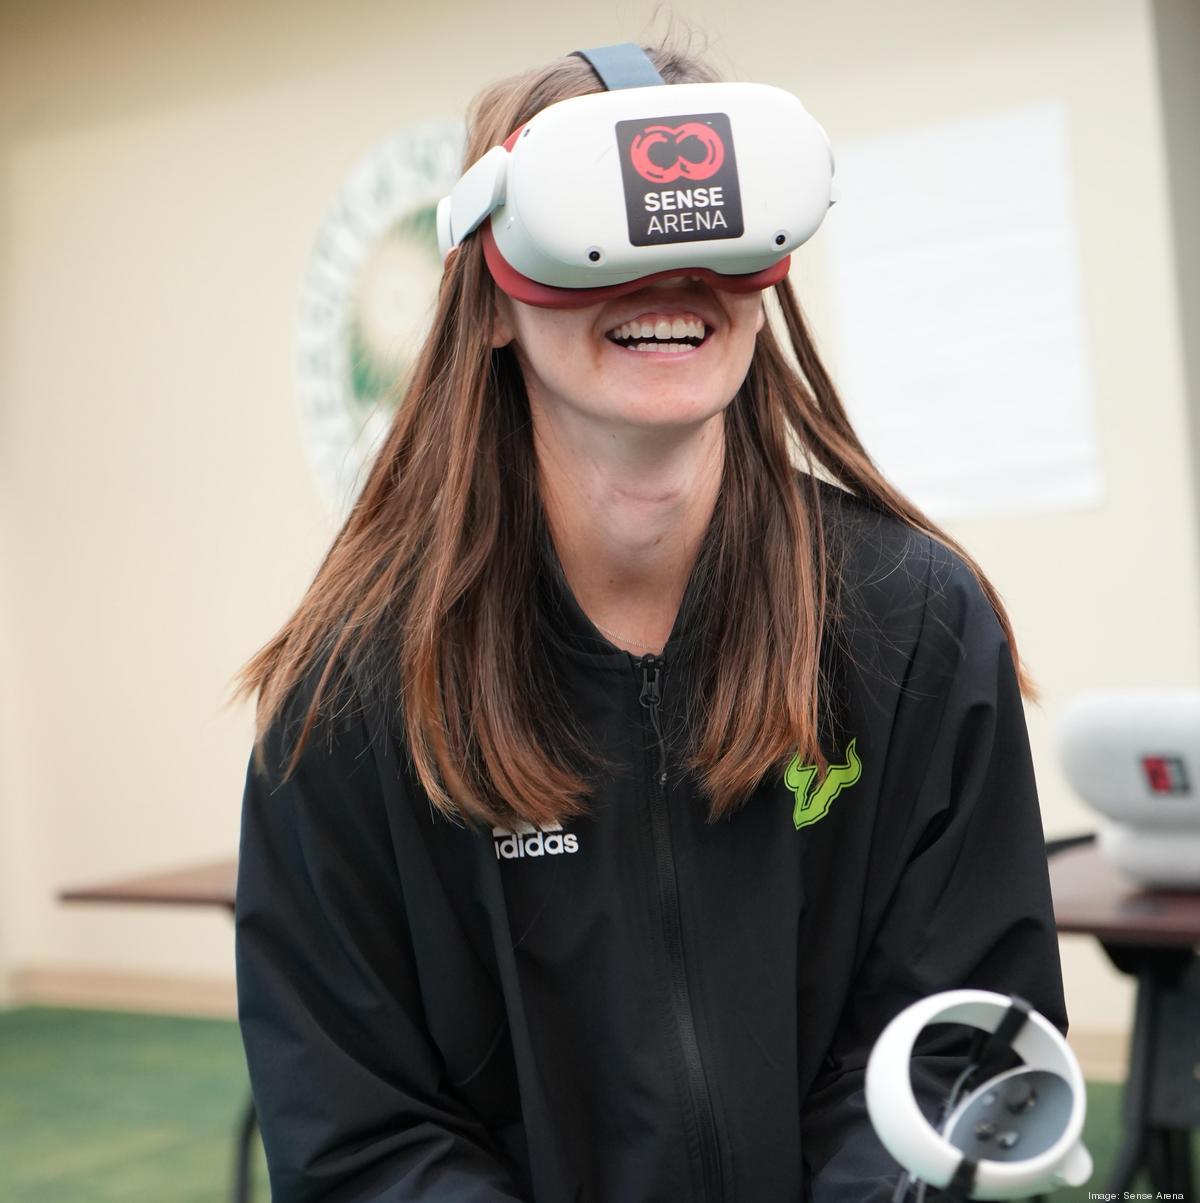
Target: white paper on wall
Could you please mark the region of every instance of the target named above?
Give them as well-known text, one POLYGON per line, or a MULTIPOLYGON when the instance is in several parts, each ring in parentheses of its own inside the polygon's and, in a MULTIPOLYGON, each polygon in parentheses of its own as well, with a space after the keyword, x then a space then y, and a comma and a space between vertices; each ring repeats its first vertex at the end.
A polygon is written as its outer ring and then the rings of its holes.
POLYGON ((836 177, 841 196, 823 228, 829 259, 839 387, 867 450, 889 479, 938 520, 1085 508, 1099 504, 1102 487, 1082 305, 1065 111, 1059 103, 1047 103, 836 145, 836 177))

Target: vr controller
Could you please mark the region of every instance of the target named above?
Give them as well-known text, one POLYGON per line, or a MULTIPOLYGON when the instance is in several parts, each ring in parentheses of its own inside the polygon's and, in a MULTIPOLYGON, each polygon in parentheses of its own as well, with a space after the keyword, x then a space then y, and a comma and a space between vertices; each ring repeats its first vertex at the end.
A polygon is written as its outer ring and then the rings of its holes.
POLYGON ((884 1146, 906 1171, 894 1198, 903 1199, 911 1186, 923 1199, 926 1184, 940 1190, 939 1201, 1022 1198, 1067 1184, 1078 1187, 1092 1175, 1092 1160, 1081 1140, 1086 1104, 1085 1086, 1077 1060, 1058 1030, 1020 999, 981 990, 957 990, 926 997, 897 1015, 878 1038, 867 1064, 865 1093, 869 1116, 884 1146), (944 1104, 936 1130, 919 1108, 911 1087, 910 1064, 914 1042, 923 1028, 932 1023, 957 1023, 975 1027, 989 1035, 977 1060, 961 1075, 944 1104), (1025 1064, 997 1072, 996 1065, 1011 1048, 1025 1064))
POLYGON ((835 199, 833 154, 827 135, 795 96, 778 87, 753 83, 665 84, 639 47, 630 44, 575 52, 588 60, 609 90, 560 101, 545 108, 474 163, 437 207, 438 239, 443 257, 479 228, 489 269, 503 291, 526 303, 548 307, 578 307, 643 286, 649 280, 687 270, 726 290, 763 290, 787 274, 791 252, 813 235, 835 199))

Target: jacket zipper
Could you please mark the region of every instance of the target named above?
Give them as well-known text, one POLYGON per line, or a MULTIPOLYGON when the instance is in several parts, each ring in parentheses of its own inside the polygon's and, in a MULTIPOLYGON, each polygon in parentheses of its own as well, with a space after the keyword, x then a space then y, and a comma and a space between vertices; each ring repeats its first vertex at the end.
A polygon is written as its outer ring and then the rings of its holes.
POLYGON ((661 695, 660 677, 666 661, 654 654, 647 654, 638 661, 641 673, 640 704, 648 709, 659 750, 658 769, 653 782, 651 814, 655 851, 658 895, 670 972, 672 1006, 681 1041, 690 1093, 699 1132, 704 1199, 718 1202, 723 1196, 716 1125, 697 1037, 686 977, 678 891, 666 799, 666 749, 659 718, 661 695))

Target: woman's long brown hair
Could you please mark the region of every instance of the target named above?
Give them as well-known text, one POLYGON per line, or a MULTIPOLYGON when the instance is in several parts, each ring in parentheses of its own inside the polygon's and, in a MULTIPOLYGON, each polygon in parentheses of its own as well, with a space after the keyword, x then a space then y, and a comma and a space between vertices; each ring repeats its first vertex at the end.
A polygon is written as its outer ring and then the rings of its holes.
MULTIPOLYGON (((261 768, 264 737, 303 678, 320 671, 283 774, 291 774, 323 705, 348 681, 368 682, 396 719, 413 770, 429 799, 447 818, 491 823, 521 819, 541 826, 585 812, 597 755, 555 700, 555 683, 542 667, 534 590, 541 509, 528 399, 511 347, 490 348, 495 293, 477 238, 470 236, 451 257, 441 283, 432 327, 388 433, 359 496, 293 616, 238 672, 231 701, 257 693, 256 758, 261 768)), ((826 690, 821 652, 832 621, 837 570, 823 531, 815 466, 867 503, 954 550, 977 577, 1009 641, 1024 693, 1035 693, 1019 664, 1009 621, 998 595, 966 552, 884 479, 856 436, 786 278, 774 289, 783 331, 762 327, 745 382, 725 411, 724 477, 707 538, 710 554, 698 579, 708 653, 689 763, 708 798, 710 820, 741 805, 770 766, 784 766, 794 752, 825 768, 820 732, 826 690), (796 471, 793 444, 808 472, 796 471), (785 332, 794 364, 780 343, 785 332)), ((579 57, 564 57, 543 68, 494 84, 474 98, 463 169, 544 107, 559 100, 602 90, 590 67, 579 57)), ((669 49, 645 48, 666 83, 713 81, 717 77, 700 61, 669 49)))

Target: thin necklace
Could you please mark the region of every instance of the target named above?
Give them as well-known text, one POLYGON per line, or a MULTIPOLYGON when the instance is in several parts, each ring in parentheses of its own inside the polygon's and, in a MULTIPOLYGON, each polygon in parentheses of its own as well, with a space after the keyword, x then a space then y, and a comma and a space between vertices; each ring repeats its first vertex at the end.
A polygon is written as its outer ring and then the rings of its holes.
POLYGON ((614 637, 622 642, 632 643, 638 646, 655 649, 659 648, 658 643, 652 644, 628 638, 611 631, 603 627, 592 619, 593 624, 604 633, 614 637))

